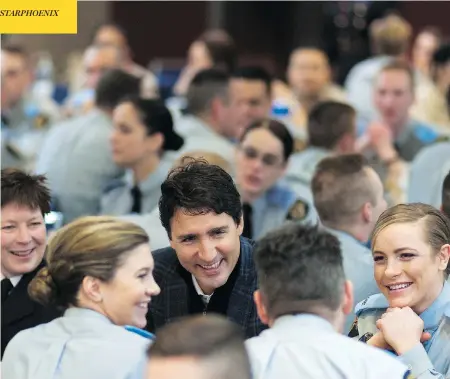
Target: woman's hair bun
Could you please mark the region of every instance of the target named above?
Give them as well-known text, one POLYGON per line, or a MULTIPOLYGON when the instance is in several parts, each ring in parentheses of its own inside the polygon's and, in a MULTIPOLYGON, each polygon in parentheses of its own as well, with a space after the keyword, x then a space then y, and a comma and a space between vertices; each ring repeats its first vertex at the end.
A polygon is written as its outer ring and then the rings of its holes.
POLYGON ((47 267, 43 267, 37 274, 33 279, 29 285, 28 292, 31 298, 41 304, 46 306, 55 304, 56 302, 57 289, 54 280, 49 272, 47 267))

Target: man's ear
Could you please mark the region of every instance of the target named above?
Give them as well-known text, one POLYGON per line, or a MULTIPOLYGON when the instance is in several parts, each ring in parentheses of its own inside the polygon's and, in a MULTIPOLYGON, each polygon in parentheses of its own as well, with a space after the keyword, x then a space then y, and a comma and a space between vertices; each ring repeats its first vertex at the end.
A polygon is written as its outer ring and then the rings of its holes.
POLYGON ((353 284, 348 280, 347 279, 344 283, 344 297, 342 305, 342 309, 344 314, 347 315, 351 314, 353 311, 354 305, 353 284))
POLYGON ((268 315, 267 310, 262 299, 262 295, 259 289, 254 292, 254 300, 256 307, 257 313, 262 323, 266 325, 269 325, 270 319, 268 315))

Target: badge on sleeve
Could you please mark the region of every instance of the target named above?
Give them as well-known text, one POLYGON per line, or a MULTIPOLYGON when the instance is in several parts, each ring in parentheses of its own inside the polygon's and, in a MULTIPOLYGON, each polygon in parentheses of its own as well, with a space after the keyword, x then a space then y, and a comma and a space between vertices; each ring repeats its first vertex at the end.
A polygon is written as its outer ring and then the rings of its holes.
POLYGON ((300 221, 306 218, 306 217, 308 213, 308 204, 307 204, 303 201, 299 199, 293 204, 293 205, 290 209, 287 216, 287 220, 291 220, 300 221))
POLYGON ((404 379, 414 379, 414 377, 411 372, 410 370, 407 370, 403 378, 404 379))

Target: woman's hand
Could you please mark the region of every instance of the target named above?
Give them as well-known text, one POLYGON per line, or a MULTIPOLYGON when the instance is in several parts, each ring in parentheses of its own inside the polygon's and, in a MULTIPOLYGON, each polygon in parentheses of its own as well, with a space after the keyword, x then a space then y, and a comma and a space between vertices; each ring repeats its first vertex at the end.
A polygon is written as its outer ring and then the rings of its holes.
MULTIPOLYGON (((378 329, 379 329, 386 344, 390 345, 399 356, 411 349, 420 342, 424 342, 430 339, 432 335, 423 332, 424 324, 422 319, 409 307, 403 308, 390 308, 376 323, 378 329)), ((381 336, 377 338, 381 341, 381 336)))

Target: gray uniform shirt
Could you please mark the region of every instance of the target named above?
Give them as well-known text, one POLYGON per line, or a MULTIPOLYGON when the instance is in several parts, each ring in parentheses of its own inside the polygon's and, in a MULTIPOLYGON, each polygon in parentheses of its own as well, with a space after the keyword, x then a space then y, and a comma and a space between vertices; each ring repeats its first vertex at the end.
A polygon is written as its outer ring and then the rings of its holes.
POLYGON ((353 340, 336 332, 328 321, 315 315, 303 314, 299 315, 288 315, 278 318, 270 329, 265 330, 257 337, 252 338, 246 341, 246 345, 250 358, 254 379, 291 379, 295 378, 308 379, 322 379, 326 378, 335 379, 378 379, 382 378, 397 379, 405 379, 408 369, 405 365, 383 352, 353 340))
POLYGON ((56 319, 49 323, 25 330, 16 335, 8 345, 2 363, 2 379, 66 379, 85 378, 100 379, 104 378, 115 379, 142 379, 144 374, 146 359, 146 351, 151 341, 122 327, 112 324, 106 317, 101 314, 91 310, 80 308, 69 308, 62 317, 56 319))
MULTIPOLYGON (((122 178, 111 183, 102 195, 101 204, 101 214, 112 215, 123 215, 130 214, 132 209, 133 199, 131 191, 135 184, 132 170, 128 170, 122 178)), ((161 185, 167 176, 168 168, 166 164, 160 164, 157 169, 138 185, 142 195, 142 208, 141 213, 149 213, 157 206, 161 193, 161 185)))

